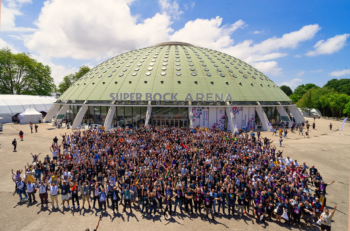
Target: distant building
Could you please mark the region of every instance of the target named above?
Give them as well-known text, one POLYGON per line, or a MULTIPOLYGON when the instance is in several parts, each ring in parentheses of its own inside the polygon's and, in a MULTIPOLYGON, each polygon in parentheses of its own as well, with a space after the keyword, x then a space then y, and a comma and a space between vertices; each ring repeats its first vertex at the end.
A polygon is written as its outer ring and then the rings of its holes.
POLYGON ((84 124, 101 124, 107 129, 119 126, 125 126, 132 127, 152 124, 156 126, 197 127, 217 128, 222 130, 247 129, 254 129, 259 127, 263 130, 268 130, 269 124, 275 124, 283 120, 288 121, 291 113, 296 122, 303 122, 304 118, 288 96, 271 80, 258 70, 246 63, 234 57, 214 50, 180 42, 166 42, 154 46, 131 51, 112 58, 98 65, 68 88, 55 103, 44 120, 49 121, 56 115, 72 123, 72 129, 84 124))

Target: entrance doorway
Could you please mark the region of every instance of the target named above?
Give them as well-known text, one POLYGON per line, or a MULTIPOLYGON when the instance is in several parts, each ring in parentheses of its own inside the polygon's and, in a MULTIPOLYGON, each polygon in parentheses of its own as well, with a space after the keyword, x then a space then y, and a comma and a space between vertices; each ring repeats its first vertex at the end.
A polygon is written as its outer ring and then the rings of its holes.
POLYGON ((187 119, 155 119, 157 120, 152 120, 151 123, 154 126, 159 126, 176 127, 186 127, 188 126, 188 122, 187 119))
POLYGON ((176 127, 187 127, 188 125, 188 108, 174 107, 152 107, 151 122, 152 125, 155 126, 176 127))

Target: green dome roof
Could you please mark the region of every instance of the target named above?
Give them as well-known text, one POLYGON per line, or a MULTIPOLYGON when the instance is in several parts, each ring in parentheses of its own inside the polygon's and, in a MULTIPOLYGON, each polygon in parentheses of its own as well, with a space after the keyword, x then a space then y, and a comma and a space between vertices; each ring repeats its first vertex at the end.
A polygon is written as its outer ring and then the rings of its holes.
POLYGON ((287 95, 271 80, 258 70, 246 63, 232 56, 211 49, 195 46, 187 43, 175 42, 165 42, 154 46, 130 51, 114 57, 98 65, 76 82, 66 91, 62 95, 58 100, 78 100, 101 101, 110 101, 110 93, 142 93, 142 100, 146 100, 145 94, 149 93, 153 94, 178 93, 176 98, 180 101, 184 101, 188 93, 195 95, 199 93, 205 94, 209 93, 226 95, 230 94, 233 101, 291 101, 287 95))

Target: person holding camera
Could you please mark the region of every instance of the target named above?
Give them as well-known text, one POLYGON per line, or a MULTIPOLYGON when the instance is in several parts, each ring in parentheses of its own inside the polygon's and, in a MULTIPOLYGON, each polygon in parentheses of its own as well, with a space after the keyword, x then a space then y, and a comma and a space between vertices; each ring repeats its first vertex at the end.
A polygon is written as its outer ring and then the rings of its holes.
POLYGON ((325 208, 323 213, 322 213, 320 217, 321 221, 321 231, 331 231, 331 225, 332 219, 334 215, 335 211, 337 208, 337 206, 335 205, 333 210, 332 213, 329 213, 329 209, 327 208, 325 208))

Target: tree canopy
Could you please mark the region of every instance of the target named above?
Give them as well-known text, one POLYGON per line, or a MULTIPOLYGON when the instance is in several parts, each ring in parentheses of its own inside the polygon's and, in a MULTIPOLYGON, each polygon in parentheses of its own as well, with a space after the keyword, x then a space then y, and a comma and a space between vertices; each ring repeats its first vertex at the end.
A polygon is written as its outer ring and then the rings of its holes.
POLYGON ((68 75, 64 77, 62 82, 58 84, 58 92, 60 92, 62 94, 76 81, 79 79, 88 72, 90 71, 90 68, 86 66, 81 66, 79 70, 76 73, 68 75))
POLYGON ((283 85, 279 88, 288 96, 289 96, 293 94, 293 92, 289 86, 283 85))
POLYGON ((309 83, 304 85, 305 84, 300 85, 295 89, 293 94, 291 95, 290 96, 291 100, 295 103, 297 103, 309 89, 314 88, 320 88, 316 85, 311 83, 309 83))
POLYGON ((15 94, 38 95, 50 95, 55 92, 56 86, 52 77, 51 76, 51 71, 50 67, 39 62, 31 58, 28 54, 24 53, 13 54, 9 48, 4 48, 0 50, 0 94, 15 94))
POLYGON ((323 86, 331 89, 335 89, 338 93, 341 93, 345 94, 350 95, 350 79, 334 79, 330 80, 323 86))

